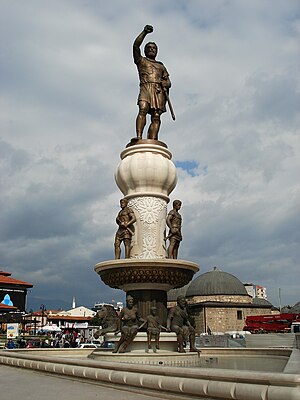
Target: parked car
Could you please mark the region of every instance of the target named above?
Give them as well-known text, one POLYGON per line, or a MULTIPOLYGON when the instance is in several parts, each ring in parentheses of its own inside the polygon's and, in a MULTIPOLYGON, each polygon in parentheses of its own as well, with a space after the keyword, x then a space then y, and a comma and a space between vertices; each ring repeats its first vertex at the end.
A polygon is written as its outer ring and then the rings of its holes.
POLYGON ((104 341, 100 346, 101 349, 108 349, 113 350, 115 348, 116 342, 114 341, 104 341))
POLYGON ((91 339, 93 340, 89 341, 89 343, 94 344, 98 347, 102 346, 101 345, 101 341, 96 339, 91 339))
POLYGON ((81 344, 78 348, 83 349, 95 349, 100 347, 95 344, 91 343, 85 343, 81 344))

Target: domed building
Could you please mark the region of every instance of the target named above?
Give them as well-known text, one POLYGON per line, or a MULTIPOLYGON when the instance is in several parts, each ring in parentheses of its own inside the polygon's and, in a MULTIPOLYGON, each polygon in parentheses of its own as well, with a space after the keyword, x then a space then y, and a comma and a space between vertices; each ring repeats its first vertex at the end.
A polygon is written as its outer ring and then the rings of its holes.
POLYGON ((291 308, 290 312, 296 314, 300 314, 300 302, 298 302, 291 308))
POLYGON ((241 331, 245 324, 245 317, 252 315, 259 315, 270 314, 273 306, 266 299, 253 298, 248 294, 243 283, 238 278, 231 274, 214 267, 213 270, 200 275, 189 284, 181 288, 172 290, 168 292, 168 306, 171 307, 176 304, 177 295, 183 295, 186 297, 192 317, 194 318, 197 334, 203 333, 214 332, 241 331))

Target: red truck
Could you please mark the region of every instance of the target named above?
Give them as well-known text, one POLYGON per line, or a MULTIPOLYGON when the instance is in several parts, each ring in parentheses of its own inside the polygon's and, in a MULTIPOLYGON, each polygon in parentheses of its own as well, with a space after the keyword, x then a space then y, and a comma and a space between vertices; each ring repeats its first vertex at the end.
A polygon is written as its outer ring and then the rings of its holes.
POLYGON ((249 331, 252 333, 267 333, 290 332, 294 330, 294 327, 300 326, 300 314, 285 313, 281 314, 276 314, 264 315, 250 316, 246 317, 246 324, 243 329, 245 331, 249 331))

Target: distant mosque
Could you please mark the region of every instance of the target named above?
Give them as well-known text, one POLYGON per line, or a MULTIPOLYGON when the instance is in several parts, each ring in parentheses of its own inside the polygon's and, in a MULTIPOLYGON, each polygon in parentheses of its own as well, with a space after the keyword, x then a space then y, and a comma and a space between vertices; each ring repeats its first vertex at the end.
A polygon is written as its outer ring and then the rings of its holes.
MULTIPOLYGON (((187 285, 181 288, 168 291, 168 308, 176 304, 176 300, 179 295, 185 296, 188 303, 191 315, 194 320, 197 334, 204 333, 219 332, 242 331, 245 324, 246 316, 271 314, 275 308, 264 297, 252 297, 247 291, 244 284, 238 278, 231 274, 214 267, 213 270, 200 275, 187 285)), ((280 311, 276 310, 277 314, 280 311)))

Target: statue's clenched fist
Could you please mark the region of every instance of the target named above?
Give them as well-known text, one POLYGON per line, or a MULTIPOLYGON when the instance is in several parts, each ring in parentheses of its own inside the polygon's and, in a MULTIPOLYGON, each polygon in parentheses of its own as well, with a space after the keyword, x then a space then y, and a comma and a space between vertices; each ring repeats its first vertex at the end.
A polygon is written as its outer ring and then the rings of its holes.
POLYGON ((144 28, 144 32, 148 34, 148 33, 152 33, 153 31, 153 26, 149 25, 146 25, 144 28))

